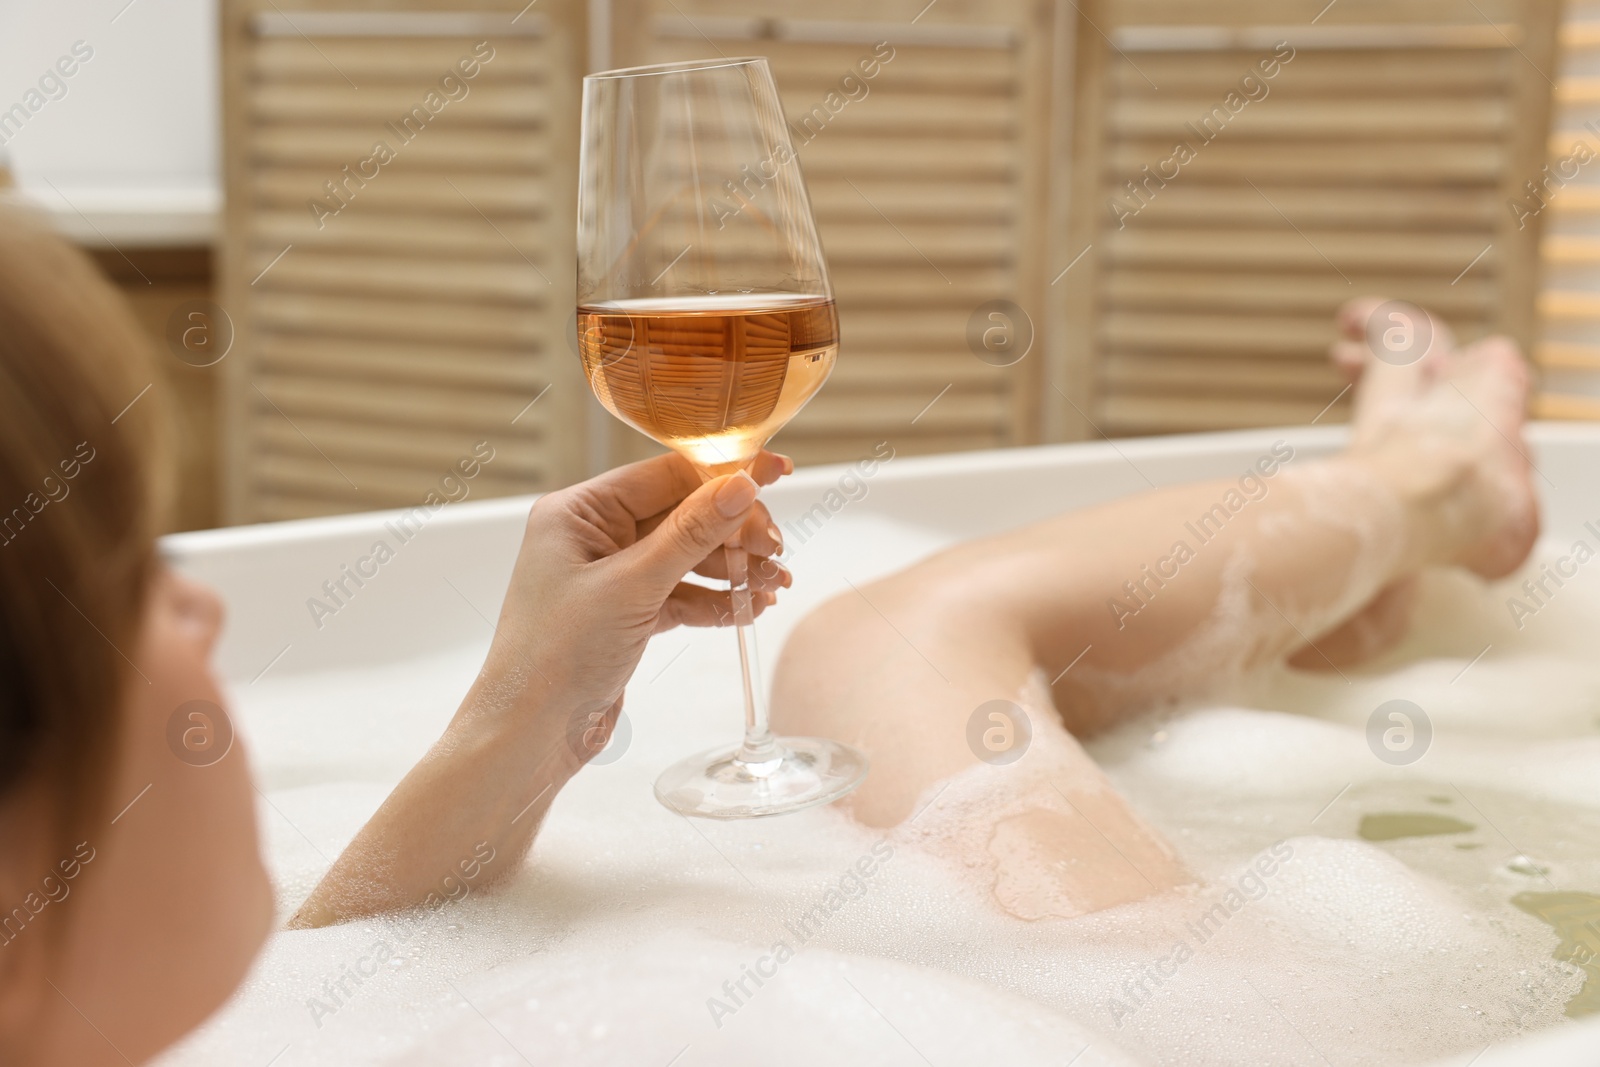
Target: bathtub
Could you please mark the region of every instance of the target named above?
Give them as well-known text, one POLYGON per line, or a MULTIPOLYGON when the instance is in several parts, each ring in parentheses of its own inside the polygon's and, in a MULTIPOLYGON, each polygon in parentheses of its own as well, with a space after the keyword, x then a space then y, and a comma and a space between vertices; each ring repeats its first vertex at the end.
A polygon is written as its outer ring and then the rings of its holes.
MULTIPOLYGON (((1277 837, 1290 841, 1305 870, 1269 888, 1252 917, 1156 990, 1136 978, 1191 902, 1034 925, 1007 918, 908 839, 869 834, 830 809, 743 824, 690 823, 656 805, 649 784, 667 762, 737 736, 736 661, 729 634, 682 630, 656 637, 628 692, 628 730, 556 801, 531 861, 503 891, 472 894, 430 916, 276 935, 240 995, 164 1063, 641 1063, 964 1062, 1069 1063, 1381 1062, 1558 1065, 1600 1061, 1600 1019, 1565 1021, 1560 1010, 1583 976, 1553 957, 1557 935, 1502 902, 1522 889, 1520 862, 1563 890, 1599 890, 1600 796, 1600 702, 1600 675, 1583 652, 1584 628, 1600 648, 1600 580, 1584 573, 1540 621, 1549 635, 1527 642, 1504 621, 1506 592, 1440 578, 1441 632, 1352 682, 1279 673, 1267 701, 1128 726, 1093 749, 1130 797, 1219 886, 1277 837), (1434 790, 1477 828, 1455 846, 1356 841, 1357 807, 1412 788, 1434 790), (1420 686, 1442 707, 1436 762, 1387 768, 1365 750, 1361 708, 1420 686), (876 847, 893 853, 868 888, 778 970, 768 949, 794 935, 792 917, 876 847), (1314 792, 1295 792, 1317 778, 1355 783, 1313 818, 1314 792), (727 990, 764 958, 777 974, 739 998, 727 990), (1512 743, 1493 716, 1550 715, 1512 743), (1547 844, 1513 856, 1492 826, 1547 844), (1530 711, 1510 704, 1539 685, 1555 695, 1530 711), (1215 810, 1188 818, 1193 797, 1214 797, 1215 810), (1206 840, 1229 842, 1208 861, 1206 840)), ((452 503, 404 538, 387 512, 170 536, 164 547, 178 568, 220 590, 230 612, 217 660, 259 780, 262 840, 286 915, 452 713, 486 648, 531 498, 452 503), (337 599, 324 592, 379 541, 391 542, 394 557, 337 599)), ((1340 428, 1305 427, 1010 450, 805 469, 763 493, 787 538, 796 585, 757 628, 769 665, 794 621, 820 600, 950 543, 1159 485, 1237 475, 1281 440, 1303 461, 1340 446, 1340 428)), ((1544 424, 1531 428, 1545 503, 1544 555, 1558 554, 1600 516, 1600 426, 1544 424)))

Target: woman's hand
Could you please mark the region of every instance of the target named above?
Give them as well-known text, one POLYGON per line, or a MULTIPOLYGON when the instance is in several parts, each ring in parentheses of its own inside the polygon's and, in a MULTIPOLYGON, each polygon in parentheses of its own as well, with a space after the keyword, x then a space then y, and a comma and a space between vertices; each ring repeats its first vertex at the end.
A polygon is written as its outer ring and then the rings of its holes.
POLYGON ((753 609, 761 612, 792 579, 773 557, 783 546, 756 489, 793 470, 788 458, 763 451, 749 472, 701 482, 692 465, 674 454, 636 463, 539 498, 532 510, 486 663, 440 742, 413 768, 343 853, 291 920, 290 926, 319 926, 417 904, 439 906, 516 869, 557 791, 603 746, 620 712, 622 694, 652 634, 680 625, 713 626, 732 623, 730 594, 683 581, 690 572, 726 580, 723 544, 733 543, 749 551, 753 609))
POLYGON ((776 591, 791 584, 790 574, 772 557, 783 547, 766 508, 756 500, 757 484, 767 485, 794 468, 788 457, 762 452, 750 468, 753 478, 740 473, 702 483, 693 466, 674 453, 635 463, 540 498, 533 507, 484 672, 518 694, 520 704, 544 717, 564 715, 563 730, 575 718, 594 726, 593 712, 615 709, 651 635, 678 626, 718 626, 732 623, 730 593, 683 581, 691 571, 713 579, 727 579, 724 544, 737 544, 751 555, 752 608, 758 613, 775 601, 776 591))

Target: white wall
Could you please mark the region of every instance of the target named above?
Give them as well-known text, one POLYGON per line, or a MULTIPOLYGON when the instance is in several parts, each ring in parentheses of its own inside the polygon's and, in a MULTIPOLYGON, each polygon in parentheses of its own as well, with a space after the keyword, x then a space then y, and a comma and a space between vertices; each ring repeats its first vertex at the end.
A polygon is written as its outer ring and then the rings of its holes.
POLYGON ((63 210, 52 184, 73 204, 95 213, 145 205, 153 210, 215 209, 219 179, 216 0, 0 0, 0 116, 39 87, 40 79, 81 40, 94 52, 65 83, 66 95, 46 100, 18 131, 0 127, 1 152, 9 154, 11 167, 23 189, 63 210))

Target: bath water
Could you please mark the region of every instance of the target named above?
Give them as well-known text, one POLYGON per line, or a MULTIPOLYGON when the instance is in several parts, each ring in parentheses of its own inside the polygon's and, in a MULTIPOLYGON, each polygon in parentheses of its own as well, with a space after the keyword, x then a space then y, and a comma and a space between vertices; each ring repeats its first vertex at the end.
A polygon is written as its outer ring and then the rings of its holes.
MULTIPOLYGON (((737 665, 727 635, 694 630, 657 637, 627 695, 632 742, 619 759, 586 769, 555 803, 531 859, 502 890, 475 891, 431 914, 275 935, 239 997, 163 1063, 344 1064, 889 1064, 1348 1064, 1466 1062, 1491 1043, 1561 1025, 1594 1008, 1597 993, 1575 947, 1595 941, 1586 909, 1600 887, 1600 586, 1576 581, 1517 631, 1504 604, 1509 591, 1446 572, 1427 577, 1421 626, 1382 662, 1342 676, 1268 670, 1222 701, 1139 719, 1088 746, 1138 812, 1171 841, 1199 881, 1188 889, 1079 918, 1023 920, 999 908, 983 865, 952 863, 944 846, 987 795, 1002 796, 1050 752, 1050 729, 1034 729, 1039 754, 1001 768, 982 765, 931 790, 914 820, 881 834, 826 808, 779 819, 731 823, 690 822, 659 807, 650 793, 654 775, 686 752, 737 736, 737 665), (1432 722, 1429 750, 1411 765, 1384 763, 1367 744, 1368 720, 1380 703, 1412 700, 1432 722)), ((426 659, 372 670, 266 679, 235 694, 236 715, 260 777, 263 838, 285 916, 448 720, 484 652, 467 644, 426 659)), ((771 664, 787 627, 822 597, 940 546, 929 532, 845 512, 803 548, 788 601, 759 623, 765 658, 771 664)))

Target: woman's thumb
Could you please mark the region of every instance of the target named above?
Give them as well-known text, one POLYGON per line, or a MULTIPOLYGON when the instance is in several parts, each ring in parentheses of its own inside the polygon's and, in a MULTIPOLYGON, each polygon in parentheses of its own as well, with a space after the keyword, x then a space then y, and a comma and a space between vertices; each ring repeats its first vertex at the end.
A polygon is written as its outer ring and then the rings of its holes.
POLYGON ((758 485, 743 471, 707 482, 680 503, 659 526, 629 550, 639 577, 653 585, 664 598, 685 575, 738 531, 756 500, 758 485))

